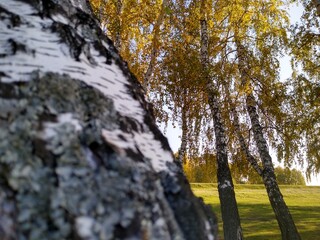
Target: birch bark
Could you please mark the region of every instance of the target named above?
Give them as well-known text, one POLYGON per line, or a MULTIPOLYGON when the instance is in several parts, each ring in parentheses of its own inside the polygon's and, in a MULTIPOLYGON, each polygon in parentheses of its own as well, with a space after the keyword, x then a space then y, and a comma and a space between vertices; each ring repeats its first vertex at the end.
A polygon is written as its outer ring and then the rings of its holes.
POLYGON ((187 120, 187 107, 185 103, 184 102, 184 106, 182 108, 182 120, 181 118, 182 124, 182 130, 181 143, 179 151, 178 160, 181 164, 183 164, 186 153, 187 143, 187 133, 188 129, 187 120))
POLYGON ((292 217, 288 208, 284 200, 276 180, 274 169, 271 157, 269 153, 268 146, 263 133, 262 127, 260 123, 259 116, 257 110, 256 101, 254 96, 252 92, 252 87, 249 76, 249 71, 246 67, 245 49, 238 39, 236 39, 236 44, 238 59, 238 66, 241 76, 241 80, 242 86, 246 86, 247 91, 246 94, 246 107, 250 118, 255 140, 262 163, 263 167, 263 180, 268 194, 269 200, 275 214, 281 233, 283 240, 297 240, 301 238, 297 230, 292 217))
POLYGON ((194 196, 181 168, 176 163, 167 141, 156 126, 151 107, 145 99, 141 86, 116 51, 111 41, 103 33, 86 0, 57 1, 53 0, 40 1, 28 0, 8 0, 0 2, 0 157, 0 240, 35 239, 55 240, 60 239, 94 240, 103 239, 214 239, 216 224, 214 216, 202 202, 194 196))
POLYGON ((205 13, 205 1, 201 0, 201 17, 200 21, 201 39, 201 50, 200 54, 204 78, 205 78, 209 104, 212 114, 214 125, 215 139, 216 145, 218 189, 221 207, 221 211, 223 223, 224 235, 224 240, 238 240, 243 239, 242 232, 236 199, 235 196, 234 187, 228 162, 225 128, 222 120, 220 107, 218 99, 218 95, 209 73, 208 43, 207 23, 205 13))
POLYGON ((245 154, 247 160, 250 164, 261 177, 263 172, 261 168, 258 163, 258 162, 250 152, 250 151, 241 131, 240 127, 240 123, 237 110, 236 111, 235 105, 232 101, 229 90, 227 86, 223 86, 225 87, 225 92, 227 100, 228 98, 228 103, 230 107, 230 114, 233 119, 233 124, 237 138, 240 144, 241 151, 245 154))
POLYGON ((117 50, 120 52, 121 48, 121 19, 122 5, 122 1, 120 0, 116 0, 115 4, 116 6, 116 11, 117 15, 116 26, 115 39, 114 44, 117 50))

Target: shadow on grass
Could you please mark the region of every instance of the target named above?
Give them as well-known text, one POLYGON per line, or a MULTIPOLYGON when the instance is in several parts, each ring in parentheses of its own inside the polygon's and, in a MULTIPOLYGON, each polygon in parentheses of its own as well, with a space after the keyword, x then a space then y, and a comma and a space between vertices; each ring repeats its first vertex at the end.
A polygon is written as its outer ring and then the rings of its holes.
MULTIPOLYGON (((281 239, 280 231, 272 209, 270 205, 264 204, 245 204, 241 203, 238 204, 244 236, 244 239, 249 240, 274 240, 281 239)), ((320 207, 316 206, 289 206, 289 208, 302 239, 305 240, 312 240, 319 239, 320 233, 320 207)), ((218 204, 211 204, 212 208, 216 213, 219 219, 219 233, 220 239, 223 239, 222 222, 221 218, 220 205, 218 204)))

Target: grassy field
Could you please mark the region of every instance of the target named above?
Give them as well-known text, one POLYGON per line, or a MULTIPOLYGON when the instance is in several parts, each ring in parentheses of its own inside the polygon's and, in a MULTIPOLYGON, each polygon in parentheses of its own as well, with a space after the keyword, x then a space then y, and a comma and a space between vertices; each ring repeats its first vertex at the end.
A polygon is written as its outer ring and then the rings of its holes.
MULTIPOLYGON (((280 232, 266 193, 265 189, 263 185, 236 185, 235 188, 238 205, 245 239, 250 240, 266 240, 270 239, 274 240, 281 239, 280 232)), ((299 232, 303 240, 315 240, 320 239, 320 187, 304 186, 280 186, 281 191, 293 217, 299 232)), ((194 183, 190 185, 196 195, 203 198, 206 203, 212 206, 219 219, 219 236, 223 239, 221 215, 217 188, 217 184, 200 184, 194 183)))

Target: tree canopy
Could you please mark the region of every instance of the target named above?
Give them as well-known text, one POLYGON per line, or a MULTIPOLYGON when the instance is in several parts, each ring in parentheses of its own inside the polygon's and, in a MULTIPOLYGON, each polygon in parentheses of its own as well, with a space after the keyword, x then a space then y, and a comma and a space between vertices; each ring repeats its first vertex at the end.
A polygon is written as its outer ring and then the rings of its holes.
MULTIPOLYGON (((316 6, 313 1, 303 1, 305 12, 300 23, 290 27, 287 1, 278 0, 261 1, 241 0, 229 0, 227 1, 205 1, 204 8, 208 20, 209 62, 211 75, 215 76, 223 116, 227 130, 229 151, 233 156, 239 151, 239 142, 235 136, 230 111, 230 103, 239 115, 241 132, 253 154, 258 153, 251 143, 252 135, 249 119, 244 110, 244 95, 249 92, 253 93, 257 102, 258 110, 269 145, 277 152, 278 161, 284 161, 287 166, 307 160, 309 165, 308 172, 319 172, 319 153, 315 150, 318 123, 305 118, 298 120, 300 115, 313 116, 312 119, 318 119, 319 106, 318 102, 319 58, 319 19, 316 6), (279 74, 280 69, 279 58, 285 53, 290 53, 295 71, 291 80, 280 79, 279 74), (250 81, 242 85, 238 64, 236 41, 246 50, 239 55, 245 55, 247 69, 250 69, 250 81), (302 66, 303 72, 299 72, 298 66, 302 66), (299 122, 299 129, 293 126, 299 122)), ((154 103, 158 122, 172 122, 182 128, 183 121, 187 123, 188 129, 185 134, 187 155, 196 155, 212 148, 214 140, 212 132, 212 120, 208 111, 206 87, 200 76, 202 75, 199 51, 201 43, 199 21, 201 17, 200 1, 177 1, 91 0, 92 5, 100 19, 102 27, 115 43, 119 51, 143 85, 147 75, 150 101, 154 103)))
POLYGON ((285 224, 281 227, 284 238, 299 239, 289 212, 284 202, 276 180, 276 174, 271 157, 270 150, 276 153, 277 160, 284 163, 285 168, 295 164, 306 167, 308 175, 320 172, 320 164, 319 139, 320 127, 319 42, 319 5, 317 1, 301 0, 305 10, 300 23, 291 26, 288 11, 290 4, 297 1, 275 0, 216 0, 177 0, 173 1, 141 0, 92 0, 92 5, 100 20, 102 25, 144 87, 149 100, 154 104, 158 123, 172 122, 182 128, 181 145, 177 159, 189 166, 196 166, 200 155, 216 155, 218 182, 221 187, 224 181, 233 182, 229 173, 229 163, 239 171, 249 173, 254 169, 262 178, 269 195, 277 194, 270 201, 281 225, 281 216, 286 215, 295 235, 286 235, 285 224), (280 59, 285 53, 292 57, 293 75, 288 79, 280 79, 280 59), (222 168, 226 178, 222 180, 222 168), (280 215, 278 209, 286 209, 280 215), (190 158, 195 161, 191 165, 190 158), (279 201, 272 202, 276 197, 279 201))

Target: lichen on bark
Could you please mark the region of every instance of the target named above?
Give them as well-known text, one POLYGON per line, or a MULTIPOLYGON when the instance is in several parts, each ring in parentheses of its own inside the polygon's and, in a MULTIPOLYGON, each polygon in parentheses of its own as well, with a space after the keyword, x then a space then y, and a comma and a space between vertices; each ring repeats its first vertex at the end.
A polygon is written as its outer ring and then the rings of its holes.
POLYGON ((211 239, 216 233, 216 219, 203 203, 194 196, 180 166, 173 161, 173 155, 166 140, 156 126, 150 106, 144 99, 142 88, 116 52, 109 39, 103 36, 85 1, 61 1, 11 0, 0 4, 0 11, 4 20, 1 26, 8 36, 1 35, 0 58, 5 62, 0 67, 0 239, 6 240, 45 239, 171 239, 211 239), (39 39, 26 32, 21 36, 22 31, 32 31, 43 34, 39 44, 45 48, 34 45, 39 39), (51 62, 58 56, 60 62, 51 62), (104 73, 108 73, 110 79, 104 78, 104 73), (135 107, 129 110, 125 104, 135 107), (8 42, 11 50, 7 51, 8 42))

